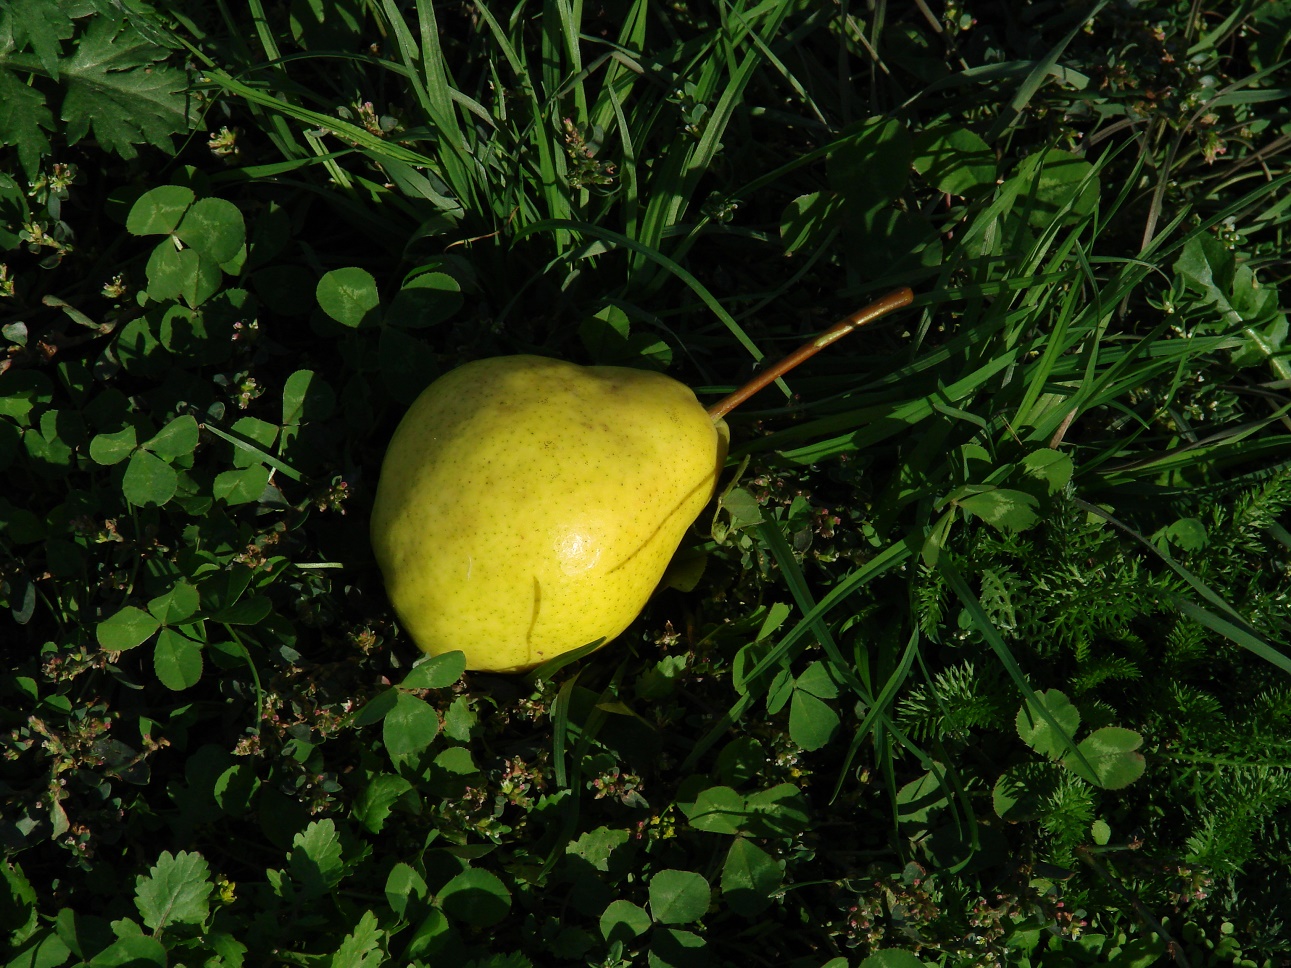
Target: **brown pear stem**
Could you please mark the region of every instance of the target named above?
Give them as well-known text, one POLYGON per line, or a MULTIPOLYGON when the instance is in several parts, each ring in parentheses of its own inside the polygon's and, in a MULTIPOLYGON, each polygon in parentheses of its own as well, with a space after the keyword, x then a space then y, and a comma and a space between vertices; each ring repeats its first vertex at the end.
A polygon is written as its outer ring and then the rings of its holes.
POLYGON ((827 346, 855 330, 895 310, 909 305, 913 300, 913 294, 910 288, 902 288, 888 294, 835 324, 823 333, 802 346, 773 366, 757 375, 733 393, 709 407, 707 412, 714 421, 720 419, 758 392, 827 346))

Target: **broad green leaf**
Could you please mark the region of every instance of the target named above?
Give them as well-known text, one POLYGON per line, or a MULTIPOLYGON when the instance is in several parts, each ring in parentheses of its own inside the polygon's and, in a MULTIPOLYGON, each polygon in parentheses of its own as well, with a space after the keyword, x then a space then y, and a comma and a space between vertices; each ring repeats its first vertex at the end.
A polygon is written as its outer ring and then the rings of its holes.
POLYGON ((201 924, 209 914, 209 898, 213 890, 207 863, 200 854, 180 851, 176 856, 164 851, 146 876, 139 876, 136 881, 135 901, 145 925, 157 932, 173 924, 201 924))
POLYGON ((1019 490, 1000 488, 995 488, 960 498, 955 503, 964 511, 980 518, 997 529, 1004 531, 1023 531, 1033 526, 1040 520, 1036 509, 1040 503, 1035 496, 1019 490))
POLYGON ((171 238, 166 238, 155 247, 146 264, 145 271, 148 283, 148 295, 156 301, 168 301, 182 298, 189 307, 196 308, 212 297, 219 289, 223 280, 223 275, 217 263, 201 255, 197 250, 189 248, 177 249, 171 238))
POLYGON ((839 686, 831 674, 829 665, 824 662, 818 660, 813 662, 795 679, 794 688, 821 699, 828 699, 837 698, 839 694, 839 686))
POLYGON ((668 869, 657 872, 651 877, 649 883, 649 892, 650 911, 654 920, 664 924, 683 924, 695 921, 704 916, 711 901, 711 889, 707 881, 701 874, 691 871, 668 869))
MULTIPOLYGON (((1055 759, 1068 752, 1068 744, 1028 699, 1022 706, 1015 719, 1016 728, 1021 739, 1042 755, 1055 759)), ((1062 692, 1056 689, 1034 693, 1036 701, 1042 704, 1053 719, 1068 737, 1073 737, 1081 721, 1080 713, 1062 692)))
POLYGON ((805 750, 814 751, 824 747, 832 737, 840 722, 838 714, 827 702, 801 689, 794 689, 790 703, 789 726, 790 738, 805 750))
POLYGON ((411 783, 402 777, 392 774, 377 774, 370 779, 360 795, 354 800, 353 811, 354 815, 371 833, 380 833, 394 805, 401 797, 412 789, 411 783))
POLYGON ((397 759, 416 753, 428 747, 439 733, 439 719, 433 708, 422 700, 408 693, 399 691, 394 707, 387 712, 383 721, 383 739, 388 755, 397 759))
POLYGON ((164 185, 147 191, 134 202, 127 217, 126 230, 135 236, 168 235, 174 232, 185 212, 195 199, 194 193, 188 186, 164 185))
POLYGON ((716 786, 702 791, 696 798, 693 804, 678 804, 694 829, 721 834, 736 834, 741 830, 747 813, 745 798, 730 787, 716 786))
POLYGON ((461 746, 449 746, 436 755, 433 761, 436 767, 450 773, 461 775, 467 775, 479 772, 469 749, 461 746))
POLYGON ((200 681, 203 669, 201 645, 175 629, 164 628, 159 632, 154 648, 154 671, 158 678, 169 690, 178 691, 192 687, 200 681))
POLYGON ((482 869, 469 869, 453 877, 437 894, 437 901, 444 911, 452 920, 479 927, 487 927, 505 920, 510 908, 511 897, 503 882, 493 873, 482 869))
POLYGON ((305 830, 295 835, 292 849, 288 856, 289 870, 294 880, 307 897, 316 897, 327 893, 339 883, 344 871, 341 842, 333 820, 312 821, 305 830))
POLYGON ((995 153, 979 135, 959 125, 932 128, 916 136, 914 140, 912 167, 939 191, 950 195, 973 196, 994 189, 997 175, 995 153))
POLYGON ((693 932, 671 927, 659 927, 652 933, 647 961, 649 968, 704 968, 710 964, 705 939, 693 932))
POLYGON ((722 895, 735 911, 746 916, 756 915, 772 903, 771 894, 780 886, 783 876, 780 866, 770 854, 741 836, 733 841, 724 864, 721 879, 722 895))
POLYGON ((782 783, 772 788, 749 795, 745 800, 749 815, 746 829, 752 836, 765 837, 793 836, 810 827, 809 807, 801 791, 793 783, 782 783))
MULTIPOLYGON (((146 968, 151 965, 163 968, 168 964, 167 948, 156 938, 139 934, 127 934, 119 938, 115 942, 86 962, 87 968, 146 968)), ((49 961, 50 968, 61 963, 61 961, 49 961)))
POLYGON ((324 420, 333 413, 335 405, 335 394, 330 386, 312 370, 298 370, 291 374, 284 383, 282 410, 282 423, 284 427, 293 427, 306 422, 324 420))
POLYGON ((614 850, 628 842, 632 838, 628 830, 602 826, 593 830, 584 832, 578 839, 566 846, 566 853, 581 858, 598 870, 604 872, 609 871, 609 859, 614 850))
POLYGON ((1020 466, 1027 475, 1044 482, 1050 495, 1060 492, 1071 480, 1074 470, 1074 464, 1069 456, 1055 449, 1045 448, 1027 454, 1020 462, 1020 466))
POLYGON ((130 457, 122 482, 122 492, 128 502, 139 507, 158 507, 167 503, 175 494, 178 483, 178 474, 166 461, 145 450, 136 450, 130 457))
POLYGON ((119 432, 98 434, 91 439, 89 450, 91 458, 97 463, 107 466, 114 465, 129 456, 136 447, 137 439, 135 427, 127 426, 119 432))
POLYGON ((926 968, 925 963, 914 953, 908 950, 895 948, 879 950, 863 960, 860 964, 860 968, 926 968))
POLYGON ((766 751, 756 739, 744 735, 733 740, 724 747, 718 755, 716 765, 716 775, 722 782, 731 786, 737 786, 761 775, 766 759, 766 751))
POLYGON ((379 307, 379 296, 375 280, 369 272, 359 268, 350 267, 330 271, 323 276, 316 286, 316 297, 320 307, 333 319, 345 326, 353 328, 360 326, 379 307))
MULTIPOLYGON (((46 98, 40 89, 26 84, 8 70, 0 69, 0 145, 16 146, 23 170, 29 182, 34 182, 38 176, 41 157, 50 154, 51 146, 47 133, 55 130, 54 118, 46 103, 46 98)), ((42 10, 32 15, 33 22, 43 22, 49 19, 57 21, 59 17, 48 18, 42 10)))
POLYGON ((1078 745, 1079 750, 1094 771, 1093 776, 1073 753, 1063 759, 1063 765, 1090 782, 1106 789, 1122 789, 1138 779, 1145 771, 1146 763, 1142 754, 1137 752, 1143 741, 1142 736, 1134 731, 1118 727, 1104 727, 1095 731, 1078 745))
POLYGON ((431 689, 446 688, 455 684, 465 671, 466 665, 465 653, 459 651, 453 651, 419 661, 399 684, 402 689, 431 689))
POLYGON ((788 204, 781 215, 779 228, 781 243, 787 255, 805 247, 814 247, 824 241, 826 235, 835 225, 843 208, 843 202, 840 196, 830 192, 817 192, 799 196, 788 204))
POLYGON ((333 955, 329 963, 330 968, 376 968, 387 960, 378 947, 382 933, 376 914, 370 910, 365 910, 356 926, 342 941, 338 949, 333 955))
POLYGON ((172 136, 189 130, 188 111, 192 102, 187 74, 162 62, 171 53, 148 42, 125 19, 103 16, 91 18, 71 57, 60 62, 60 70, 68 89, 61 108, 68 143, 73 145, 92 131, 100 149, 114 152, 127 160, 137 156, 135 145, 147 143, 172 154, 172 136))
POLYGON ((108 619, 98 624, 96 631, 96 639, 105 650, 116 652, 125 651, 140 645, 160 629, 160 623, 154 616, 135 606, 125 606, 108 619))
POLYGON ((827 167, 831 187, 846 199, 850 211, 869 210, 897 196, 905 187, 911 166, 912 147, 910 134, 903 124, 893 119, 871 118, 853 127, 845 141, 835 147, 829 156, 827 167))
POLYGON ((252 417, 241 417, 229 428, 230 434, 242 439, 242 446, 233 446, 233 463, 235 468, 247 468, 266 459, 272 459, 271 449, 278 437, 279 429, 277 425, 252 417))
POLYGON ((1166 537, 1176 546, 1185 551, 1198 551, 1206 547, 1209 543, 1209 535, 1204 523, 1196 517, 1187 517, 1176 520, 1165 531, 1166 537))
POLYGON ((992 792, 992 803, 997 816, 1009 822, 1023 822, 1037 819, 1042 816, 1049 797, 1055 789, 1058 773, 1052 764, 1041 762, 1028 762, 1011 766, 997 779, 992 792))
POLYGON ((425 272, 409 280, 395 296, 385 316, 387 324, 401 328, 412 329, 433 326, 453 316, 464 305, 460 284, 452 276, 441 272, 425 272))
POLYGON ((151 600, 148 604, 148 611, 161 623, 167 625, 179 625, 194 615, 200 607, 200 597, 196 588, 187 582, 179 581, 167 592, 151 600))
POLYGON ((231 505, 250 504, 259 500, 268 484, 270 477, 270 469, 263 464, 255 464, 246 468, 221 472, 216 477, 212 486, 212 493, 215 498, 231 505))
POLYGON ((427 884, 418 872, 405 862, 400 861, 393 866, 388 874, 384 891, 388 903, 392 911, 400 918, 405 918, 410 902, 425 900, 428 894, 427 884))
POLYGON ((238 255, 246 240, 246 228, 241 211, 232 203, 224 199, 211 197, 197 200, 184 214, 175 232, 176 236, 187 245, 217 264, 227 263, 238 255))
POLYGON ((649 929, 652 923, 649 914, 641 907, 627 900, 619 899, 611 902, 600 917, 599 924, 601 934, 607 943, 618 941, 626 943, 639 936, 649 929))

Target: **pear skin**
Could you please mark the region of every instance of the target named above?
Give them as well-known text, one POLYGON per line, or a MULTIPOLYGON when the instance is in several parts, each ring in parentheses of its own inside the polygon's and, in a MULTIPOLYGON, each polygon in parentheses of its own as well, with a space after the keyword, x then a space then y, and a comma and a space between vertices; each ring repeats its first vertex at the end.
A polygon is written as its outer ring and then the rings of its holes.
POLYGON ((658 372, 619 367, 587 367, 537 356, 520 355, 485 359, 463 365, 435 381, 414 402, 394 433, 382 466, 371 522, 371 540, 395 613, 414 642, 428 654, 463 650, 470 670, 519 672, 597 640, 610 641, 623 632, 646 604, 688 528, 713 495, 730 440, 725 421, 712 419, 687 386, 658 372))

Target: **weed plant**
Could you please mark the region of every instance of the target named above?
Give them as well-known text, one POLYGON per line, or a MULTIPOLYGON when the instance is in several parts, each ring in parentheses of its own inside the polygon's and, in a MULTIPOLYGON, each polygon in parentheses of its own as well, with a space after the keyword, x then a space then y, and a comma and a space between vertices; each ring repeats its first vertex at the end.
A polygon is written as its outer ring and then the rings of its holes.
POLYGON ((0 8, 0 599, 7 612, 0 688, 0 947, 12 968, 140 966, 673 966, 1282 965, 1291 961, 1283 877, 1291 859, 1291 354, 1286 313, 1291 5, 1281 2, 808 2, 264 0, 14 0, 0 8), (435 376, 467 360, 515 351, 668 370, 710 400, 857 306, 900 284, 918 293, 914 307, 836 345, 741 410, 723 492, 683 547, 667 587, 620 641, 519 677, 465 673, 461 653, 422 658, 394 623, 366 542, 366 520, 385 443, 404 409, 435 376))

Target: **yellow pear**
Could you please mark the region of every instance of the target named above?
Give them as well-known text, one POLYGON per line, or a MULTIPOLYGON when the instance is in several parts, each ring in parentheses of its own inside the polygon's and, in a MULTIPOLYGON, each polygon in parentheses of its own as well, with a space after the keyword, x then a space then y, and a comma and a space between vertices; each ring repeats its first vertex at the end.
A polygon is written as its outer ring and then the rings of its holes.
POLYGON ((730 440, 723 415, 784 373, 845 334, 913 300, 910 290, 903 288, 843 320, 706 411, 688 387, 662 374, 630 368, 580 365, 532 355, 489 358, 465 364, 435 381, 417 398, 397 428, 384 459, 372 513, 371 540, 395 613, 412 640, 427 654, 463 650, 469 670, 520 672, 590 643, 615 639, 634 620, 652 594, 686 531, 714 493, 730 440))
POLYGON ((418 397, 397 428, 383 463, 371 523, 372 544, 392 603, 404 630, 429 654, 461 649, 471 670, 520 671, 599 639, 612 640, 627 628, 652 594, 689 525, 711 499, 727 452, 726 422, 712 419, 687 386, 660 373, 621 367, 583 366, 537 356, 520 355, 469 362, 438 379, 418 397))

